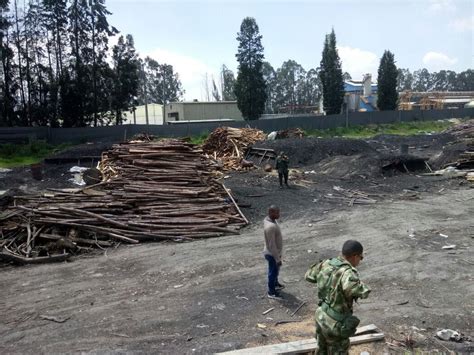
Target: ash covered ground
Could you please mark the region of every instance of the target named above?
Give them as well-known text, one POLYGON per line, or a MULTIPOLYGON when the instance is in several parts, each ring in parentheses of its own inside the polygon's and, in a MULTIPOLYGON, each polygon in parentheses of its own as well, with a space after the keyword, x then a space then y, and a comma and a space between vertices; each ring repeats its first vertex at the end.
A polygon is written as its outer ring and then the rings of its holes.
MULTIPOLYGON (((290 188, 279 189, 276 175, 260 169, 229 173, 223 181, 232 191, 251 223, 240 235, 179 244, 153 243, 122 247, 75 258, 73 262, 24 267, 2 266, 0 270, 0 286, 2 290, 0 330, 0 352, 5 353, 109 352, 202 354, 313 337, 312 317, 316 306, 316 290, 302 278, 306 269, 314 262, 337 255, 344 240, 351 238, 360 240, 366 248, 366 257, 360 267, 361 278, 374 289, 370 298, 359 303, 354 310, 364 325, 374 323, 386 333, 386 340, 394 344, 412 338, 416 348, 450 350, 468 353, 474 351, 472 343, 443 342, 433 337, 437 330, 446 328, 458 330, 467 337, 474 335, 472 252, 474 200, 473 184, 464 180, 421 175, 429 170, 420 166, 408 173, 395 168, 383 171, 383 167, 397 160, 426 159, 434 170, 456 158, 456 143, 450 135, 405 136, 381 136, 366 140, 328 139, 291 139, 262 143, 257 146, 285 151, 290 158, 290 188), (284 235, 284 254, 281 279, 287 286, 282 303, 265 298, 266 265, 261 253, 263 246, 261 222, 270 203, 282 208, 281 224, 284 235), (350 191, 359 191, 376 203, 359 204, 338 194, 334 186, 350 191), (41 315, 68 318, 63 324, 42 319, 41 315), (302 321, 291 325, 275 325, 276 321, 288 319, 302 321), (400 144, 409 145, 409 157, 400 156, 400 144), (289 316, 303 301, 308 303, 293 317, 289 316), (264 316, 262 312, 272 307, 276 309, 264 316), (455 249, 441 249, 446 245, 455 245, 455 249)), ((68 180, 68 170, 73 163, 45 166, 43 182, 34 182, 28 169, 16 169, 0 176, 0 189, 17 188, 29 193, 52 187, 74 187, 68 180)))

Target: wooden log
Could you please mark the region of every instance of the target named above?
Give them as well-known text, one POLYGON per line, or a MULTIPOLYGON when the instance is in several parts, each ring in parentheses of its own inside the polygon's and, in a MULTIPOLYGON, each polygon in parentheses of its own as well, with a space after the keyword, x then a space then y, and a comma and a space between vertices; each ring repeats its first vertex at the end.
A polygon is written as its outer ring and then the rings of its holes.
POLYGON ((22 265, 31 264, 41 264, 53 262, 61 262, 66 260, 70 258, 71 254, 68 253, 48 256, 42 257, 32 257, 34 258, 20 256, 9 251, 4 248, 0 253, 0 259, 7 262, 11 262, 22 265))
POLYGON ((246 223, 247 224, 249 224, 249 222, 236 203, 234 199, 227 188, 226 188, 224 184, 221 184, 223 188, 232 201, 235 207, 243 219, 246 223))

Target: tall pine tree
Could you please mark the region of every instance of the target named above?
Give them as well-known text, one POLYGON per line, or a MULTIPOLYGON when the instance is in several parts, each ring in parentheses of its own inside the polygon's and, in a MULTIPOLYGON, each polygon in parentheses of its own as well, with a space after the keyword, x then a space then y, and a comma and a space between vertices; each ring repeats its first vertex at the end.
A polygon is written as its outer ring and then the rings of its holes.
POLYGON ((325 37, 324 47, 322 55, 322 59, 320 65, 320 76, 323 94, 323 106, 326 114, 340 114, 344 97, 344 86, 343 75, 341 67, 341 63, 336 46, 336 36, 333 28, 332 32, 325 37))
POLYGON ((140 63, 134 47, 133 37, 131 35, 127 35, 125 40, 123 36, 120 36, 117 44, 113 48, 113 54, 112 56, 114 68, 114 89, 112 99, 112 109, 114 113, 116 126, 123 123, 123 112, 126 111, 134 106, 134 97, 138 95, 138 90, 140 70, 140 63))
POLYGON ((381 59, 380 64, 378 70, 378 92, 377 105, 378 109, 382 111, 387 110, 395 110, 397 107, 398 97, 397 86, 397 82, 398 72, 395 63, 394 55, 389 51, 385 51, 381 59))
POLYGON ((243 116, 247 120, 258 119, 260 115, 264 112, 267 95, 266 90, 266 86, 262 71, 262 67, 264 56, 261 41, 262 37, 259 33, 259 28, 254 18, 246 17, 242 23, 237 38, 239 44, 236 56, 239 64, 238 69, 238 74, 235 86, 235 93, 237 97, 237 105, 243 116))

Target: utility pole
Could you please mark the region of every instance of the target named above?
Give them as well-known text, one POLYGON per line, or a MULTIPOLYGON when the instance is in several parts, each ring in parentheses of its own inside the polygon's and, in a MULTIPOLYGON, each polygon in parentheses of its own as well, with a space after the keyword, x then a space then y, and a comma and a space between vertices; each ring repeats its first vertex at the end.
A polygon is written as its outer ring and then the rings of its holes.
POLYGON ((162 92, 163 90, 162 101, 163 106, 162 108, 163 120, 163 124, 165 124, 166 120, 165 111, 166 105, 165 88, 166 88, 165 83, 165 66, 163 66, 162 83, 162 92))
POLYGON ((149 125, 148 105, 147 92, 147 86, 146 77, 144 69, 144 64, 143 62, 141 67, 142 69, 143 84, 144 96, 145 109, 146 125, 149 125))

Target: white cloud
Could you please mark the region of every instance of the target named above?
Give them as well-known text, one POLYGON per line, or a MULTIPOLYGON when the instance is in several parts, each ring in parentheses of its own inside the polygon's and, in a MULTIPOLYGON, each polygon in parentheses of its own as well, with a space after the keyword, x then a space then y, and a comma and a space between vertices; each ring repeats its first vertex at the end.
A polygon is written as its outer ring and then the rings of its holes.
POLYGON ((430 11, 438 13, 453 12, 456 10, 456 7, 453 0, 431 0, 428 8, 430 11))
POLYGON ((209 77, 214 76, 217 85, 219 69, 212 67, 200 60, 192 57, 164 49, 158 48, 146 54, 160 63, 165 63, 173 66, 174 72, 178 73, 185 92, 184 96, 186 100, 190 101, 194 99, 203 100, 205 99, 203 90, 205 73, 207 73, 209 77))
POLYGON ((470 16, 472 17, 460 18, 456 19, 450 23, 450 27, 454 29, 455 31, 460 32, 465 32, 474 31, 474 15, 470 16))
POLYGON ((451 58, 447 55, 443 53, 437 52, 427 52, 423 57, 422 61, 425 66, 431 71, 436 71, 444 69, 448 69, 458 62, 458 58, 451 58))
POLYGON ((353 48, 348 46, 338 46, 338 51, 340 58, 342 62, 342 70, 349 73, 354 80, 362 80, 363 75, 367 73, 372 74, 373 80, 376 80, 378 67, 379 63, 379 58, 375 53, 357 48, 353 48))

